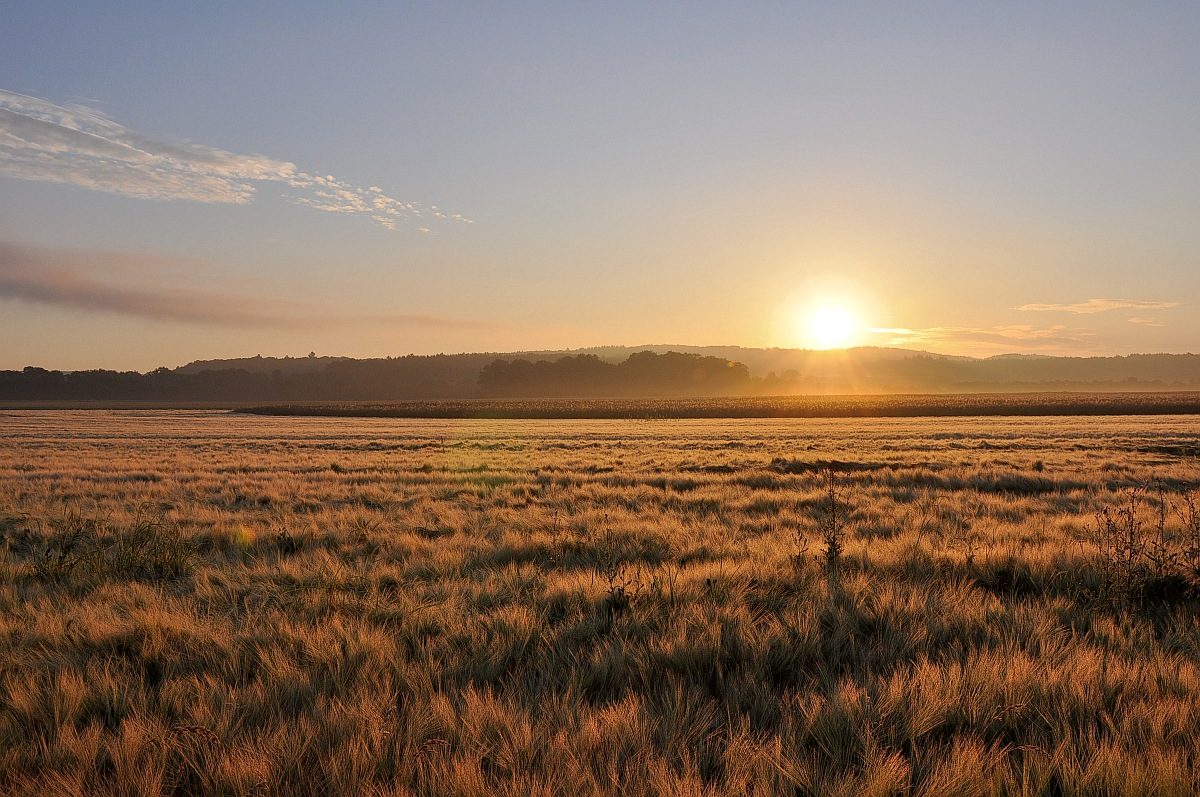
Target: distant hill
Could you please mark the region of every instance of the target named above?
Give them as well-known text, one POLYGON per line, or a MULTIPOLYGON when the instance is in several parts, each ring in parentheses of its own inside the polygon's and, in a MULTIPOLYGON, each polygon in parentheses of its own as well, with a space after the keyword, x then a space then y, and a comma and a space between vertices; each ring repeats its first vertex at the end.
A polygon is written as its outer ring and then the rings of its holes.
POLYGON ((796 395, 1066 391, 1110 392, 1200 390, 1200 354, 1144 354, 1108 357, 1060 357, 1013 354, 979 359, 900 349, 864 347, 841 351, 658 344, 634 347, 617 346, 557 351, 420 355, 367 359, 340 357, 257 357, 193 362, 177 368, 160 368, 146 374, 100 370, 64 372, 28 367, 21 371, 0 371, 0 401, 250 401, 375 401, 435 399, 635 396, 796 395))
POLYGON ((1063 357, 1014 353, 982 358, 948 355, 899 348, 867 347, 830 351, 798 349, 657 344, 633 347, 597 347, 567 352, 542 352, 545 359, 589 353, 616 363, 639 351, 691 353, 743 363, 756 383, 753 389, 764 394, 936 393, 1089 390, 1104 391, 1200 389, 1200 354, 1142 354, 1106 357, 1063 357))

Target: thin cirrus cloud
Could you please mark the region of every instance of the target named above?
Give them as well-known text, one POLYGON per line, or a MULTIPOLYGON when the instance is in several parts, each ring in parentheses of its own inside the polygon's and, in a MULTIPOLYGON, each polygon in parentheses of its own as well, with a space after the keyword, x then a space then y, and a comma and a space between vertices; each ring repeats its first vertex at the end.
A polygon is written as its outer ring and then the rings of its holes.
POLYGON ((983 351, 1008 351, 1017 345, 1023 350, 1051 354, 1075 354, 1094 349, 1094 331, 1058 325, 1043 327, 1028 325, 996 325, 987 327, 943 326, 920 328, 870 328, 869 332, 882 338, 887 346, 924 346, 953 349, 969 349, 983 351))
POLYGON ((369 315, 334 315, 306 303, 186 288, 131 284, 129 280, 151 272, 192 269, 197 262, 181 258, 162 258, 138 253, 98 252, 36 247, 0 240, 0 299, 100 312, 164 321, 261 328, 303 328, 366 325, 376 327, 417 327, 451 329, 492 329, 495 325, 483 322, 421 314, 369 315), (124 276, 124 282, 115 282, 110 278, 116 275, 124 276))
POLYGON ((63 106, 22 94, 0 90, 0 173, 21 179, 70 184, 88 189, 153 200, 178 200, 242 205, 253 200, 259 184, 272 183, 285 187, 289 201, 322 211, 366 217, 392 230, 401 222, 423 225, 437 221, 471 222, 469 218, 432 206, 394 198, 377 186, 359 187, 327 175, 305 172, 290 162, 257 155, 243 155, 192 143, 167 141, 132 131, 95 110, 77 105, 63 106))
POLYGON ((1093 314, 1115 310, 1128 309, 1150 311, 1168 309, 1179 306, 1180 302, 1093 298, 1082 302, 1072 303, 1031 303, 1021 305, 1013 309, 1021 311, 1037 311, 1064 312, 1074 314, 1093 314))

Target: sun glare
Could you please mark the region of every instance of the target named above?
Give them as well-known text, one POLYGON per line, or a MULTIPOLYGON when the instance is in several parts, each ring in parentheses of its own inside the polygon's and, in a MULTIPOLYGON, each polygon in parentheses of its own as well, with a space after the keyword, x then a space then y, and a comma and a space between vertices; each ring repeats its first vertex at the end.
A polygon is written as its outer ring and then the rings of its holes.
POLYGON ((810 309, 803 321, 802 336, 807 347, 817 349, 832 349, 848 347, 854 343, 858 330, 858 321, 854 313, 844 305, 831 303, 823 303, 810 309))

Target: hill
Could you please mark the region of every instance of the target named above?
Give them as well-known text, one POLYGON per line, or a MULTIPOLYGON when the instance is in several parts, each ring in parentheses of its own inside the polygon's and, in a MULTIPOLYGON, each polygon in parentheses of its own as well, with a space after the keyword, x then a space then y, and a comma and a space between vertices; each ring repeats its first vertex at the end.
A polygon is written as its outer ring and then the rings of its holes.
POLYGON ((0 401, 370 401, 487 398, 752 396, 1070 391, 1107 392, 1200 390, 1200 354, 1141 354, 1107 357, 1065 357, 1008 355, 976 359, 900 349, 864 348, 836 351, 725 346, 650 345, 638 347, 611 346, 569 351, 419 355, 369 359, 338 357, 260 357, 201 361, 145 373, 98 370, 61 372, 31 366, 19 371, 0 371, 0 401))

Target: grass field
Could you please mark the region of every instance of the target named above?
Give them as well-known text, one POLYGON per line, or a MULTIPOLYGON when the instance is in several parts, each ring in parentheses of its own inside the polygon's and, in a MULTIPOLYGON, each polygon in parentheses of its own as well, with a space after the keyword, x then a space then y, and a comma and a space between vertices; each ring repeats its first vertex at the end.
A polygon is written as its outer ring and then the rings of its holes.
POLYGON ((775 795, 1195 794, 1200 787, 1200 633, 1195 589, 1200 533, 1189 491, 1200 482, 1200 420, 1196 416, 689 421, 476 421, 266 417, 209 411, 0 413, 0 794, 775 795))
POLYGON ((241 405, 237 411, 251 414, 285 416, 474 419, 665 419, 917 417, 1152 415, 1200 415, 1200 391, 1152 392, 963 393, 895 395, 822 395, 671 399, 482 399, 376 402, 303 402, 273 405, 241 405))

